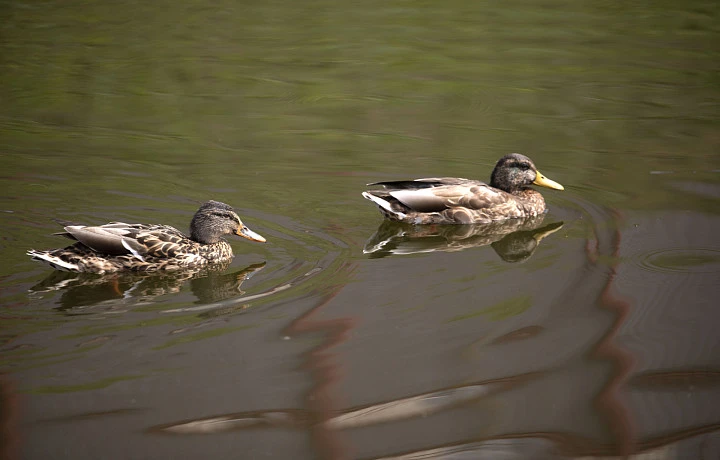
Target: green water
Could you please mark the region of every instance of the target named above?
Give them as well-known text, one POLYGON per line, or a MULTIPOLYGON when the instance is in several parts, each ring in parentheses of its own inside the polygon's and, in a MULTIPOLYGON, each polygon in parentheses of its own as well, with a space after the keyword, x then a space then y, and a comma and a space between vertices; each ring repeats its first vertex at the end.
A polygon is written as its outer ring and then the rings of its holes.
POLYGON ((409 2, 217 2, 4 2, 0 16, 0 187, 0 319, 0 421, 0 458, 223 458, 245 454, 247 458, 392 458, 406 452, 454 459, 449 446, 469 452, 469 458, 514 451, 519 459, 674 452, 677 458, 699 458, 699 445, 717 445, 720 359, 716 332, 720 179, 720 11, 714 2, 409 2), (94 224, 112 221, 163 223, 185 230, 197 206, 210 198, 232 204, 248 226, 269 239, 266 246, 232 238, 236 259, 221 272, 159 276, 78 277, 59 273, 30 260, 25 251, 63 246, 54 218, 94 224), (529 155, 546 176, 565 185, 565 191, 542 190, 550 210, 543 223, 553 232, 504 235, 458 230, 383 228, 378 210, 360 196, 367 182, 432 176, 460 176, 487 180, 497 158, 512 151, 529 155))

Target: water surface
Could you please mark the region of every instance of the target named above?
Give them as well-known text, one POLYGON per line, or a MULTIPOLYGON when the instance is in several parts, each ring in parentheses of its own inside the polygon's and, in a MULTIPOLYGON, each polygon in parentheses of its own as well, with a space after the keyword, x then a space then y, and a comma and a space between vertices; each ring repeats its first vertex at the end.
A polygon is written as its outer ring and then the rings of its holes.
POLYGON ((712 2, 694 1, 680 5, 539 2, 519 1, 494 4, 459 2, 295 2, 67 3, 6 3, 0 37, 0 150, 2 157, 0 304, 0 445, 6 458, 277 458, 281 459, 498 458, 716 458, 720 453, 720 365, 717 302, 720 267, 720 179, 718 9, 712 2), (251 228, 269 239, 266 246, 232 238, 236 256, 229 265, 191 274, 80 276, 57 273, 28 259, 24 251, 61 246, 54 218, 94 224, 112 221, 164 223, 185 230, 196 207, 210 198, 231 204, 251 228), (461 176, 487 180, 497 158, 514 150, 529 155, 545 175, 565 185, 565 192, 543 190, 550 211, 538 221, 501 229, 389 226, 360 194, 368 182, 429 176, 461 176))

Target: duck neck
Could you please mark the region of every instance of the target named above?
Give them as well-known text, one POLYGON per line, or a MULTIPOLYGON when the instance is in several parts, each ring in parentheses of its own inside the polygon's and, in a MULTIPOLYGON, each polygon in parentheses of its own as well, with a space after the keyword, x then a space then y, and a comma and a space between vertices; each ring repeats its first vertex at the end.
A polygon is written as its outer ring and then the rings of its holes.
POLYGON ((498 181, 494 181, 494 176, 491 180, 490 185, 495 188, 503 191, 510 194, 515 195, 522 195, 524 192, 529 190, 534 192, 534 190, 528 187, 524 186, 519 186, 513 187, 503 183, 498 183, 498 181))
POLYGON ((217 233, 203 226, 197 225, 197 222, 193 221, 190 227, 190 238, 194 241, 204 245, 216 243, 222 239, 217 233))
POLYGON ((541 193, 531 188, 525 188, 513 194, 515 195, 520 201, 531 209, 540 210, 545 210, 545 202, 543 197, 541 193))

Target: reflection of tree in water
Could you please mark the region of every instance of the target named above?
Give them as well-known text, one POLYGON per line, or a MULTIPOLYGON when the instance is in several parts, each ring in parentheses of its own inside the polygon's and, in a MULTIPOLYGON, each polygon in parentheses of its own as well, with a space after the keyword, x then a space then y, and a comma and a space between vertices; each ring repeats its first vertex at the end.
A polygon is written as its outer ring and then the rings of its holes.
POLYGON ((544 215, 523 219, 515 219, 483 225, 429 225, 417 226, 384 220, 378 229, 365 245, 364 252, 374 259, 391 255, 403 255, 438 251, 449 252, 490 245, 503 260, 511 263, 524 261, 534 253, 542 239, 563 227, 563 222, 556 222, 541 227, 544 215))
MULTIPOLYGON (((341 372, 347 358, 343 352, 336 353, 331 349, 347 342, 357 321, 352 316, 310 319, 313 313, 329 304, 329 298, 294 322, 303 322, 302 329, 285 329, 289 334, 325 332, 325 339, 310 351, 304 369, 311 369, 315 384, 304 407, 269 408, 235 412, 219 412, 149 427, 148 432, 186 436, 209 436, 232 431, 274 431, 286 434, 290 429, 311 434, 319 458, 414 459, 466 458, 555 459, 606 458, 636 460, 683 458, 718 458, 717 437, 719 427, 715 413, 703 410, 711 393, 702 393, 692 411, 683 411, 684 404, 692 404, 692 392, 716 390, 720 374, 713 368, 662 369, 637 373, 632 352, 617 336, 628 323, 634 305, 614 293, 614 281, 619 257, 620 233, 606 230, 616 226, 596 226, 586 241, 583 270, 576 270, 570 286, 550 303, 563 307, 545 318, 537 314, 518 324, 523 326, 496 337, 493 332, 481 339, 486 363, 511 348, 517 364, 501 368, 503 376, 468 381, 464 374, 460 384, 447 387, 431 386, 424 392, 369 401, 359 406, 341 407, 332 393, 342 378, 353 374, 341 372), (585 431, 583 417, 593 420, 600 414, 607 422, 595 431, 585 431), (591 359, 569 359, 562 349, 577 347, 576 356, 585 356, 590 349, 591 359), (480 429, 460 430, 476 420, 480 429), (604 330, 601 338, 593 332, 584 340, 585 331, 604 330), (598 373, 598 364, 610 364, 604 374, 598 373), (413 440, 404 436, 413 422, 413 440), (366 442, 365 433, 374 433, 373 442, 366 442), (657 413, 682 415, 677 417, 657 417, 657 413), (585 410, 591 401, 598 412, 585 410), (449 430, 436 430, 440 423, 449 430), (529 365, 534 371, 524 372, 529 365)), ((540 228, 519 230, 497 237, 492 245, 505 261, 521 261, 530 256, 541 239, 562 227, 561 222, 540 228)), ((420 238, 447 238, 443 244, 425 245, 425 252, 436 250, 460 250, 473 245, 458 246, 438 228, 419 226, 420 238)), ((390 238, 368 241, 388 250, 379 257, 412 252, 393 252, 399 245, 390 238)), ((669 347, 655 346, 652 357, 662 363, 669 347)), ((389 236, 396 236, 398 226, 381 226, 389 236)), ((483 373, 493 373, 493 367, 483 369, 483 373)), ((368 374, 374 384, 377 376, 368 374)), ((607 222, 596 217, 592 222, 607 222)))
MULTIPOLYGON (((616 446, 570 432, 519 432, 461 440, 454 443, 436 446, 429 446, 397 456, 371 457, 377 460, 385 459, 496 458, 518 459, 535 458, 555 459, 604 458, 638 460, 676 458, 681 451, 680 443, 689 440, 699 443, 717 431, 717 425, 709 424, 670 434, 655 435, 638 442, 632 454, 617 456, 616 446)), ((523 374, 475 382, 468 382, 460 386, 436 389, 430 392, 362 406, 352 407, 338 412, 322 424, 332 431, 351 430, 392 424, 410 420, 423 420, 436 414, 448 413, 458 408, 491 400, 502 394, 520 390, 524 387, 547 377, 546 372, 531 372, 523 374)), ((298 409, 276 409, 216 414, 211 416, 169 423, 148 428, 148 432, 181 436, 204 435, 246 430, 307 430, 312 428, 314 414, 298 409)), ((708 372, 697 372, 682 376, 683 381, 691 387, 697 382, 708 384, 708 372)), ((652 376, 651 380, 677 380, 673 372, 652 376)))
POLYGON ((125 272, 103 275, 55 271, 30 289, 31 294, 39 294, 55 291, 61 291, 58 310, 64 310, 80 307, 84 307, 121 300, 133 299, 137 301, 150 299, 167 294, 178 293, 186 283, 190 282, 190 288, 197 299, 196 303, 215 302, 242 295, 241 284, 255 272, 263 268, 265 263, 254 264, 233 272, 223 273, 229 266, 230 262, 218 264, 198 270, 185 270, 174 272, 141 273, 125 272))

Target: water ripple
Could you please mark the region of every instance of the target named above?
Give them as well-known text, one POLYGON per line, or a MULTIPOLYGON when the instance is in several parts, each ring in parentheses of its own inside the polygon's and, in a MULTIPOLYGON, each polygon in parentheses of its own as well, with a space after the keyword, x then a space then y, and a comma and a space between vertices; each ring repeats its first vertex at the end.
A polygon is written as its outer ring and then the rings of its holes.
POLYGON ((633 257, 633 261, 641 268, 650 271, 666 273, 707 273, 720 272, 720 250, 708 248, 667 248, 638 254, 633 257))

